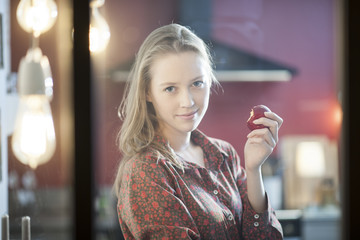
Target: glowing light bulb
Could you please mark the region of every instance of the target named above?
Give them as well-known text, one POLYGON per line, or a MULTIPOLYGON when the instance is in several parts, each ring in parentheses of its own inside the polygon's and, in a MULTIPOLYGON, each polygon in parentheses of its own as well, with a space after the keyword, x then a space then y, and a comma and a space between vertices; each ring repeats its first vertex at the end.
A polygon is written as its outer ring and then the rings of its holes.
POLYGON ((16 118, 14 133, 12 139, 12 148, 15 155, 19 161, 30 166, 35 169, 39 165, 44 163, 50 160, 54 153, 56 144, 54 126, 49 102, 52 98, 53 93, 52 88, 53 84, 51 75, 51 71, 48 58, 42 54, 40 48, 30 48, 27 53, 22 59, 19 66, 18 77, 18 91, 20 96, 18 110, 16 118))
POLYGON ((109 27, 106 21, 102 16, 99 11, 98 8, 104 4, 104 0, 93 0, 90 4, 92 10, 91 13, 90 27, 89 34, 89 40, 90 44, 89 48, 92 53, 97 53, 101 52, 105 50, 108 44, 110 37, 110 32, 109 27))
POLYGON ((45 95, 26 95, 20 97, 20 99, 17 116, 16 118, 15 129, 12 139, 12 147, 15 155, 19 160, 21 162, 28 165, 34 169, 39 165, 44 163, 50 160, 54 153, 56 144, 54 126, 49 101, 45 95))
POLYGON ((28 32, 33 33, 35 37, 37 37, 44 32, 50 29, 54 24, 57 17, 57 8, 56 3, 52 0, 21 0, 17 8, 16 14, 18 22, 23 29, 28 32))

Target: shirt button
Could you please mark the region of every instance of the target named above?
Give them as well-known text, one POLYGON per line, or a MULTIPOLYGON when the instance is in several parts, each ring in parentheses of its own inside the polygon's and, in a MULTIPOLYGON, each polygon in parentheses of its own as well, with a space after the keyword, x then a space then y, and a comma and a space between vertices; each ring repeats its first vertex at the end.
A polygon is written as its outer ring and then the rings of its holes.
POLYGON ((228 218, 229 221, 232 221, 233 220, 233 216, 231 214, 228 218))
POLYGON ((254 226, 257 227, 259 226, 259 223, 258 222, 254 222, 254 226))
POLYGON ((216 195, 219 193, 217 192, 219 191, 215 190, 212 192, 216 195))
POLYGON ((255 219, 258 219, 259 217, 258 213, 257 215, 256 213, 254 216, 255 219))

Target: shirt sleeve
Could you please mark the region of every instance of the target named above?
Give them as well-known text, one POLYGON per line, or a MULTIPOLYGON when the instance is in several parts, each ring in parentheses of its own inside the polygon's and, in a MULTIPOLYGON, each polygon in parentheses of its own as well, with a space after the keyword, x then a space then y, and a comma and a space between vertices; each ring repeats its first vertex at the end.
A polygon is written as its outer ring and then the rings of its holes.
POLYGON ((241 232, 243 239, 283 239, 283 234, 281 225, 276 217, 274 209, 272 208, 268 197, 266 193, 267 208, 264 212, 258 213, 253 209, 248 199, 247 190, 247 181, 245 169, 240 165, 240 159, 238 155, 231 146, 231 152, 230 156, 233 158, 234 168, 236 179, 237 186, 239 190, 241 197, 243 205, 243 211, 241 228, 241 232))
POLYGON ((176 195, 182 193, 176 193, 169 177, 169 172, 164 170, 164 165, 139 161, 133 161, 132 163, 128 163, 126 167, 126 172, 124 175, 121 190, 121 195, 118 200, 118 215, 121 228, 125 239, 201 239, 196 226, 187 208, 176 195))

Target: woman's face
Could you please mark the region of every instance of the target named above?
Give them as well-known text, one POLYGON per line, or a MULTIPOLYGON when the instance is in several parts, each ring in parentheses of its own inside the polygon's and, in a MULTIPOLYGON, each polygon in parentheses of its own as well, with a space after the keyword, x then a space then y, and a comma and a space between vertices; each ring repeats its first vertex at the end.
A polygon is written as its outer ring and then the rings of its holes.
POLYGON ((150 84, 147 100, 153 104, 160 126, 160 130, 164 136, 169 136, 169 134, 181 134, 188 133, 197 128, 203 117, 208 107, 210 88, 210 81, 206 63, 199 55, 194 52, 189 51, 187 52, 166 54, 161 56, 155 60, 151 68, 151 74, 152 78, 150 84))

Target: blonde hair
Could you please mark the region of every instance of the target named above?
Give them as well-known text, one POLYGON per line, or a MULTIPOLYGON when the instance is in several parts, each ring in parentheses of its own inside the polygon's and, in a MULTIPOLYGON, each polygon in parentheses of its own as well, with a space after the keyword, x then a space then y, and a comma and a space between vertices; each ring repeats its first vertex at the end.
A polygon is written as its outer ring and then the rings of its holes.
POLYGON ((208 72, 212 83, 218 83, 213 73, 213 63, 207 45, 197 36, 187 28, 178 24, 169 24, 156 29, 147 37, 141 46, 136 56, 134 64, 130 72, 123 99, 120 105, 118 114, 123 121, 123 123, 117 139, 119 148, 122 153, 122 159, 119 165, 116 178, 114 184, 115 195, 119 196, 125 163, 137 154, 142 153, 147 150, 151 150, 159 158, 164 157, 168 159, 175 165, 183 170, 183 164, 179 162, 170 146, 165 146, 154 140, 159 124, 153 107, 151 103, 146 101, 146 96, 148 92, 151 79, 150 69, 154 60, 162 55, 170 53, 178 53, 188 51, 192 51, 200 55, 206 61, 208 68, 208 72))

